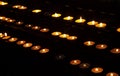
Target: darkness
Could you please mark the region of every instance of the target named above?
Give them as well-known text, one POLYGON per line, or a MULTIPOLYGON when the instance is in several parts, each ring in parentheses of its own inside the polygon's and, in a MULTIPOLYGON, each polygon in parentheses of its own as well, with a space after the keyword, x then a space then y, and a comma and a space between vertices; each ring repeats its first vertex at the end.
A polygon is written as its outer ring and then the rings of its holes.
POLYGON ((120 11, 119 6, 120 8, 120 1, 118 0, 2 0, 8 2, 9 4, 5 6, 0 6, 0 16, 3 16, 17 20, 15 22, 11 23, 1 20, 0 21, 0 32, 5 33, 3 32, 7 32, 10 36, 15 37, 16 37, 20 40, 25 40, 28 42, 32 42, 34 46, 35 45, 41 45, 43 49, 44 48, 49 48, 50 51, 48 53, 44 54, 39 53, 38 51, 34 51, 29 48, 24 48, 21 44, 21 46, 17 45, 16 42, 9 42, 8 40, 4 40, 0 38, 0 76, 24 76, 22 75, 30 76, 28 75, 35 76, 46 76, 48 75, 53 76, 57 75, 58 76, 106 76, 107 73, 111 72, 115 72, 120 75, 120 64, 119 60, 120 58, 120 54, 114 54, 109 51, 113 49, 114 48, 120 48, 120 33, 115 30, 120 27, 120 14, 119 16, 120 11), (66 33, 72 36, 77 36, 78 38, 77 39, 72 41, 58 37, 55 37, 50 34, 55 31, 59 31, 63 33, 66 33), (95 20, 101 22, 107 23, 107 26, 104 28, 98 28, 87 25, 87 21, 88 22, 92 20, 95 20), (24 26, 28 24, 32 24, 34 26, 39 26, 42 28, 49 28, 50 30, 51 31, 45 33, 41 32, 38 30, 33 30, 24 26), (104 69, 102 73, 94 74, 96 73, 91 72, 91 69, 95 67, 101 67, 104 69), (12 8, 12 6, 17 4, 22 5, 29 7, 25 10, 20 10, 12 8), (79 24, 75 23, 74 20, 79 18, 81 16, 86 19, 86 23, 79 24), (108 46, 105 50, 100 50, 95 47, 98 44, 105 44, 108 46), (70 61, 76 59, 82 60, 80 65, 72 65, 71 66, 70 61), (91 46, 86 46, 82 43, 89 40, 95 41, 95 45, 91 46), (55 18, 51 17, 51 15, 56 12, 63 14, 60 18, 55 18), (74 17, 75 18, 71 21, 66 21, 62 19, 64 17, 69 15, 74 17), (79 66, 83 63, 87 63, 90 65, 89 68, 84 69, 79 66), (34 9, 40 9, 43 11, 40 13, 34 13, 30 12, 34 9), (19 25, 15 23, 22 20, 23 24, 19 25))

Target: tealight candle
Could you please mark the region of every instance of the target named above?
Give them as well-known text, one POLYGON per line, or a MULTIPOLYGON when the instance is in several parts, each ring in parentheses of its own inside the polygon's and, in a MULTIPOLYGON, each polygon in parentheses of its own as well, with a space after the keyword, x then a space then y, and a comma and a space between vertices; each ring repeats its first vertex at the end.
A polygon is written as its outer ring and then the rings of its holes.
POLYGON ((54 36, 58 36, 62 34, 61 32, 55 31, 57 32, 53 32, 52 35, 54 36))
POLYGON ((61 14, 59 13, 55 13, 50 16, 57 18, 61 16, 61 14))
POLYGON ((42 11, 43 10, 37 9, 31 11, 34 13, 38 13, 42 11))
POLYGON ((20 6, 18 9, 24 10, 28 8, 25 6, 20 6))
POLYGON ((11 23, 16 21, 12 19, 8 19, 10 20, 7 20, 7 22, 11 22, 11 23))
POLYGON ((33 26, 31 24, 27 24, 27 25, 24 26, 27 27, 29 28, 33 26))
POLYGON ((0 16, 0 20, 3 20, 7 17, 2 16, 0 16))
POLYGON ((35 30, 39 30, 41 28, 38 26, 33 26, 32 29, 35 30))
POLYGON ((66 38, 70 36, 67 34, 62 34, 58 36, 61 38, 66 38))
POLYGON ((22 40, 18 41, 17 42, 18 45, 22 45, 26 43, 26 41, 22 40))
POLYGON ((81 65, 80 63, 80 68, 85 69, 90 67, 90 64, 86 63, 82 63, 81 65))
POLYGON ((3 33, 0 33, 0 38, 1 38, 5 35, 3 33))
POLYGON ((49 51, 49 49, 45 48, 43 49, 42 49, 38 52, 43 54, 45 53, 48 53, 49 51))
POLYGON ((111 53, 118 54, 120 54, 120 48, 115 48, 111 50, 111 53))
POLYGON ((88 22, 87 24, 90 25, 94 25, 98 24, 98 22, 93 20, 93 21, 88 22))
POLYGON ((84 23, 86 20, 81 17, 79 17, 81 18, 74 21, 77 23, 84 23))
POLYGON ((102 28, 106 27, 106 23, 98 23, 100 24, 96 24, 95 27, 102 28))
POLYGON ((103 72, 103 68, 99 67, 95 67, 94 69, 93 67, 91 71, 94 73, 102 73, 103 72))
POLYGON ((50 30, 48 28, 44 28, 39 30, 42 32, 48 32, 50 30))
POLYGON ((120 28, 117 28, 117 32, 120 32, 120 28))
POLYGON ((0 0, 0 5, 7 5, 9 3, 1 1, 0 0))
POLYGON ((107 47, 107 45, 105 44, 100 44, 96 45, 96 48, 99 49, 106 49, 107 47))
POLYGON ((89 46, 91 46, 95 44, 95 42, 93 41, 88 41, 84 42, 84 45, 89 46))
POLYGON ((30 43, 26 43, 22 46, 25 48, 28 48, 32 46, 34 44, 30 43))
POLYGON ((70 40, 76 40, 77 38, 77 36, 68 36, 67 39, 70 40))
POLYGON ((42 47, 38 45, 34 46, 33 47, 32 45, 31 50, 38 50, 42 47))
POLYGON ((77 59, 75 60, 71 60, 70 63, 72 65, 78 65, 82 62, 81 61, 77 59))
POLYGON ((12 8, 18 8, 22 6, 20 5, 16 5, 12 6, 12 8))
POLYGON ((6 32, 5 31, 4 36, 2 39, 6 40, 10 38, 12 36, 8 36, 6 32))
POLYGON ((116 73, 114 72, 110 72, 105 75, 107 76, 120 76, 116 73))
POLYGON ((68 16, 63 18, 65 20, 73 20, 73 17, 72 16, 68 16))
POLYGON ((22 25, 24 23, 21 21, 16 22, 17 25, 22 25))
POLYGON ((15 38, 11 38, 7 41, 11 42, 14 42, 18 40, 18 38, 17 38, 13 37, 15 38))

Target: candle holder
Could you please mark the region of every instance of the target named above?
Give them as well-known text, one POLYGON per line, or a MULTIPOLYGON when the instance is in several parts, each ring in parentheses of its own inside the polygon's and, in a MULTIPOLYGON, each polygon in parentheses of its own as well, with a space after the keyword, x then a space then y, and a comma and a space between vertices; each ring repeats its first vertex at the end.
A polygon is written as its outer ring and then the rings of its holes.
POLYGON ((90 21, 86 24, 90 25, 94 25, 98 24, 98 22, 93 20, 94 21, 90 21))
POLYGON ((28 48, 32 46, 34 44, 30 43, 27 43, 23 44, 24 49, 25 48, 28 48))
POLYGON ((106 27, 107 24, 105 23, 100 23, 98 24, 97 24, 94 26, 98 28, 102 28, 106 27))
POLYGON ((103 68, 99 67, 94 67, 96 68, 93 68, 90 70, 94 73, 102 73, 103 72, 103 68))
POLYGON ((58 36, 61 38, 65 38, 69 37, 69 34, 62 34, 58 36))
POLYGON ((120 48, 115 48, 111 50, 110 51, 110 52, 116 54, 120 54, 120 48))
POLYGON ((67 39, 70 40, 76 40, 77 38, 77 36, 68 36, 67 39))
POLYGON ((20 5, 16 5, 12 6, 12 8, 20 8, 22 6, 20 5))
POLYGON ((106 49, 107 47, 107 45, 105 44, 98 44, 97 43, 96 48, 101 50, 103 49, 106 49))
POLYGON ((93 41, 86 41, 85 43, 84 41, 84 45, 88 46, 92 46, 96 43, 93 41))
POLYGON ((39 30, 41 28, 38 26, 33 26, 32 29, 35 30, 39 30))
POLYGON ((71 16, 66 16, 68 17, 64 17, 63 20, 67 20, 68 21, 73 20, 73 17, 71 16))
POLYGON ((80 68, 85 69, 89 68, 90 66, 90 64, 86 63, 81 63, 79 66, 80 68))
POLYGON ((27 9, 27 7, 25 6, 21 6, 19 7, 18 8, 18 9, 23 10, 27 9))
POLYGON ((14 42, 18 40, 18 38, 14 37, 11 38, 7 41, 11 42, 14 42))
POLYGON ((38 50, 42 47, 38 45, 34 46, 33 47, 32 45, 31 50, 38 50))
POLYGON ((2 5, 3 6, 9 4, 6 2, 0 1, 0 5, 2 5))
POLYGON ((62 34, 61 32, 55 31, 57 32, 53 32, 52 35, 54 36, 58 36, 62 34))
POLYGON ((24 40, 19 40, 21 41, 17 41, 18 46, 19 45, 22 45, 26 43, 26 41, 24 40))
POLYGON ((49 52, 49 49, 45 48, 43 50, 42 48, 39 52, 39 53, 44 54, 49 52))
POLYGON ((48 28, 47 28, 40 29, 40 32, 49 32, 49 29, 48 28))

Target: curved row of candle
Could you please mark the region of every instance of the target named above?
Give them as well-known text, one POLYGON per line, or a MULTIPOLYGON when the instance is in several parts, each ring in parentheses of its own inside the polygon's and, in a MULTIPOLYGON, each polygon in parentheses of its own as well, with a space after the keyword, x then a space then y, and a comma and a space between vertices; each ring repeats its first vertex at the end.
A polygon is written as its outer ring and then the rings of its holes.
POLYGON ((37 50, 38 52, 43 54, 44 53, 48 53, 49 51, 49 49, 47 48, 43 48, 39 45, 33 45, 33 43, 29 42, 24 41, 26 40, 20 40, 16 37, 8 36, 8 34, 6 33, 0 33, 0 38, 3 40, 7 40, 9 42, 16 42, 17 45, 21 45, 25 48, 31 48, 31 50, 37 50))
MULTIPOLYGON (((77 59, 73 60, 71 60, 70 63, 72 65, 79 65, 80 68, 85 69, 89 68, 90 66, 90 64, 88 63, 81 63, 81 60, 77 59)), ((105 70, 101 67, 93 67, 91 70, 92 73, 98 74, 103 72, 105 70)), ((108 76, 119 76, 119 74, 115 72, 109 72, 105 75, 108 76)))

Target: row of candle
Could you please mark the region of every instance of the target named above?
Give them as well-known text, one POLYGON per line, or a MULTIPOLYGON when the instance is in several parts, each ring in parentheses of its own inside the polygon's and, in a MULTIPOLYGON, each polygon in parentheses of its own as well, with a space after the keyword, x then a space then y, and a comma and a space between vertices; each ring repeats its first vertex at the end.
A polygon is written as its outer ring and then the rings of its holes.
MULTIPOLYGON (((90 67, 90 64, 86 63, 81 63, 81 60, 77 59, 73 60, 71 60, 70 63, 72 65, 79 65, 81 67, 79 68, 86 69, 90 67)), ((95 67, 91 69, 91 73, 92 72, 96 74, 101 73, 103 72, 103 68, 101 67, 95 67)), ((120 75, 115 72, 110 72, 105 75, 107 76, 118 76, 120 75)))
POLYGON ((43 48, 39 45, 33 45, 33 43, 29 42, 24 41, 26 40, 18 40, 18 38, 16 37, 7 36, 9 35, 6 33, 0 33, 0 38, 3 40, 8 40, 10 42, 16 42, 17 45, 21 45, 25 48, 30 48, 31 46, 31 50, 38 50, 40 54, 41 53, 48 53, 50 51, 48 50, 50 49, 46 48, 41 49, 43 48))

